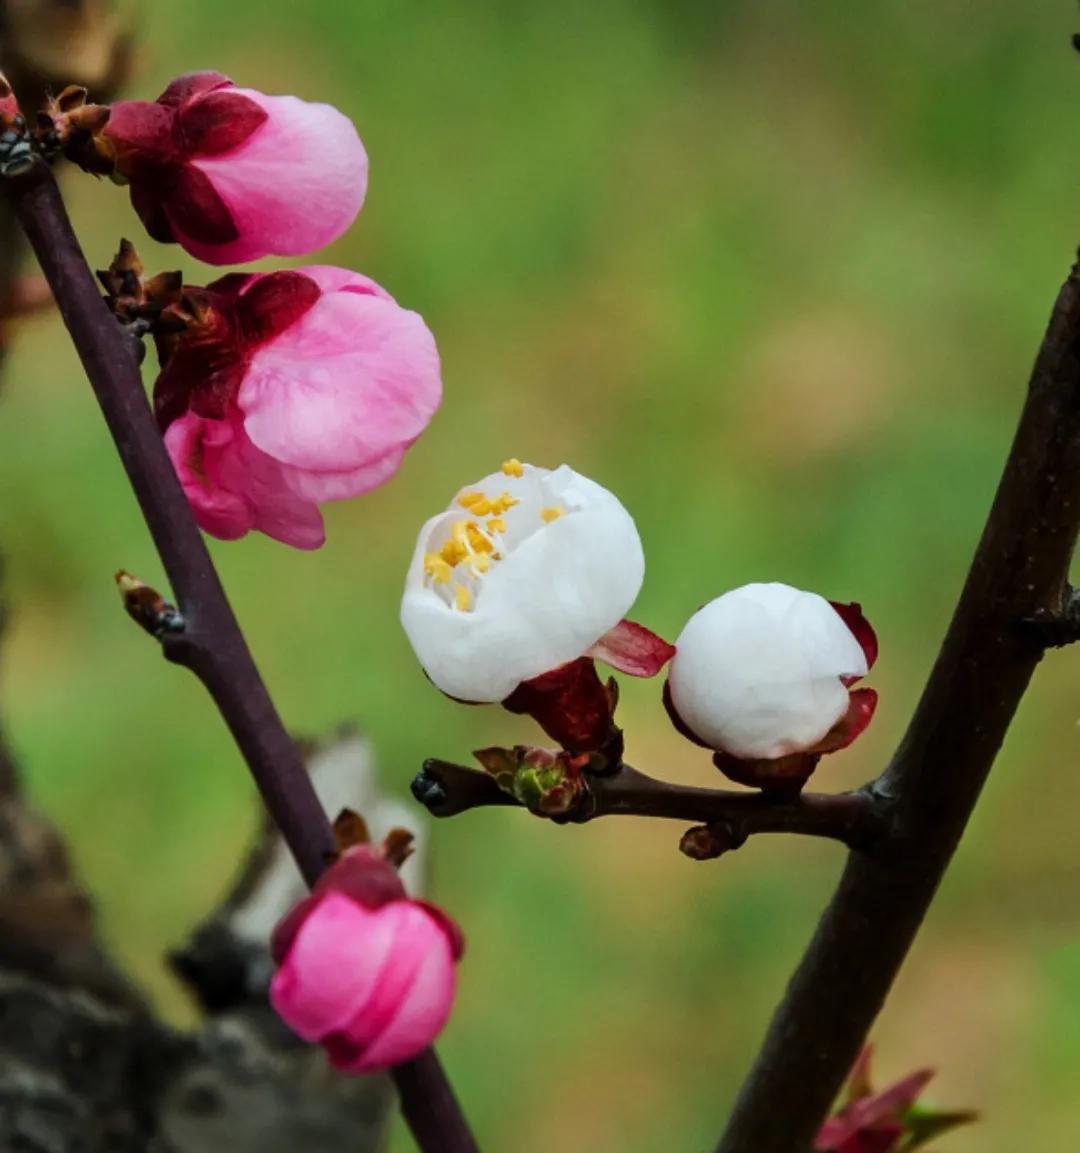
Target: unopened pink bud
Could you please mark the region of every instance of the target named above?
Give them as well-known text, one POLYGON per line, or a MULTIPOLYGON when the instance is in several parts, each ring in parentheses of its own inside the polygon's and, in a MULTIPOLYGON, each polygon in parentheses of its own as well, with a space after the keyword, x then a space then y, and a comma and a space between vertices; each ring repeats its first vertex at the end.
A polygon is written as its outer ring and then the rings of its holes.
POLYGON ((236 87, 227 77, 212 71, 179 76, 155 102, 125 101, 114 103, 103 137, 112 146, 117 174, 129 182, 133 205, 153 239, 178 243, 197 258, 212 264, 240 263, 270 255, 303 255, 324 247, 343 233, 355 219, 366 193, 367 156, 352 122, 333 107, 236 87))
POLYGON ((285 918, 274 934, 274 952, 280 966, 271 983, 270 1000, 285 1023, 304 1040, 323 1045, 333 1066, 349 1072, 370 1072, 410 1060, 433 1042, 449 1018, 455 991, 455 962, 461 954, 462 939, 455 923, 434 907, 407 898, 392 867, 368 847, 349 850, 322 878, 311 895, 285 918))

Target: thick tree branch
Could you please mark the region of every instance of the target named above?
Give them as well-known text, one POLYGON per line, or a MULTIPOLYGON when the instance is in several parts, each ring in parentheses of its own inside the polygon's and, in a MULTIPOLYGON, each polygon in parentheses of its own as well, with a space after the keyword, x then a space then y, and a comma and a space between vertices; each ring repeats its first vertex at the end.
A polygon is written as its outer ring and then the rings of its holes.
MULTIPOLYGON (((5 191, 47 278, 102 410, 183 614, 185 630, 161 637, 166 657, 193 670, 209 690, 245 759, 266 804, 309 884, 322 872, 333 846, 329 825, 310 782, 298 750, 283 725, 252 658, 180 486, 147 401, 131 347, 105 305, 70 224, 55 179, 40 161, 25 173, 5 180, 5 191)), ((433 1051, 394 1071, 403 1112, 421 1148, 430 1153, 471 1153, 477 1148, 433 1051)))
MULTIPOLYGON (((885 833, 888 820, 887 805, 869 789, 836 795, 810 793, 793 796, 683 786, 655 779, 624 763, 614 775, 586 776, 581 801, 564 819, 581 823, 609 815, 651 817, 693 822, 714 828, 724 850, 736 847, 752 835, 762 833, 791 833, 835 839, 853 847, 867 847, 885 833)), ((447 817, 478 807, 519 804, 486 773, 432 758, 412 784, 414 794, 435 817, 447 817)))
POLYGON ((837 891, 777 1012, 717 1149, 719 1153, 796 1153, 807 1149, 854 1059, 916 935, 1046 643, 1030 628, 1030 620, 1063 618, 1071 612, 1066 580, 1080 522, 1080 271, 1075 265, 1059 296, 1033 372, 1026 403, 990 515, 943 646, 909 729, 877 788, 892 801, 893 835, 864 852, 852 852, 837 891))

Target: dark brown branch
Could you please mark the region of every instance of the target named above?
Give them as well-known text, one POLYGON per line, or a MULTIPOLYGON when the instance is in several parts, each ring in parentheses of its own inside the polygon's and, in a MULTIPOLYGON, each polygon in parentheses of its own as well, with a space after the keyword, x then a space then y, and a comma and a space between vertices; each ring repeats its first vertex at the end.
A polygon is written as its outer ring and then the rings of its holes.
MULTIPOLYGON (((885 832, 888 820, 887 807, 870 789, 836 795, 810 793, 794 796, 683 786, 655 779, 626 764, 610 776, 587 776, 582 800, 566 819, 580 823, 610 815, 650 817, 723 826, 733 848, 752 835, 762 833, 790 833, 836 839, 852 847, 867 847, 885 832)), ((515 799, 502 790, 488 774, 434 758, 427 761, 412 786, 414 794, 436 817, 452 816, 476 807, 519 804, 515 799)))
POLYGON ((943 646, 907 733, 878 787, 894 804, 893 834, 865 853, 852 853, 837 890, 777 1012, 717 1149, 719 1153, 796 1153, 807 1150, 875 1018, 921 924, 1044 648, 1028 621, 1060 618, 1069 611, 1066 579, 1080 524, 1080 270, 1075 266, 1062 289, 1036 363, 1015 439, 981 540, 943 646))
MULTIPOLYGON (((311 785, 298 750, 283 725, 252 658, 176 476, 145 395, 131 347, 105 305, 73 231, 52 173, 40 161, 25 173, 5 181, 5 191, 47 278, 99 403, 175 593, 185 624, 184 632, 163 634, 161 641, 166 657, 193 670, 210 692, 245 759, 266 804, 309 884, 322 872, 333 846, 329 824, 311 785)), ((421 1148, 430 1153, 471 1153, 477 1148, 433 1051, 394 1071, 405 1116, 421 1148)))
POLYGON ((1023 623, 1032 634, 1034 642, 1046 648, 1063 647, 1080 641, 1080 591, 1069 586, 1065 592, 1060 610, 1055 612, 1044 610, 1039 610, 1023 623))

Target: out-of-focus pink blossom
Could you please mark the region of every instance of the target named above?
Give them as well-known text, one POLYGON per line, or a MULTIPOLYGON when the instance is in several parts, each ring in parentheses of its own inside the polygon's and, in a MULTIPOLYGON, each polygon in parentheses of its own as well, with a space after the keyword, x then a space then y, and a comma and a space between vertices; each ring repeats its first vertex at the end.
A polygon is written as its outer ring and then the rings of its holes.
POLYGON ((128 181, 133 205, 153 239, 178 243, 197 258, 212 264, 240 263, 270 255, 303 255, 328 245, 350 226, 364 201, 367 177, 367 155, 352 122, 333 107, 237 87, 226 77, 216 72, 195 72, 176 78, 155 102, 125 101, 114 103, 103 136, 112 149, 116 173, 128 181))
POLYGON ((444 913, 424 902, 408 899, 393 866, 366 845, 348 850, 322 877, 311 894, 285 918, 274 932, 272 950, 279 967, 271 983, 271 1004, 288 1026, 305 1040, 322 1044, 334 1066, 354 1074, 373 1071, 408 1061, 432 1043, 449 1018, 455 991, 455 961, 462 955, 463 939, 455 924, 444 913))
POLYGON ((386 482, 398 469, 407 448, 424 429, 442 399, 439 361, 434 339, 419 315, 403 308, 369 278, 338 268, 314 266, 290 272, 227 276, 204 289, 184 290, 191 313, 182 332, 158 340, 163 369, 154 387, 155 406, 167 446, 200 526, 211 535, 233 540, 254 529, 298 548, 318 548, 325 538, 318 503, 355 496, 386 482))
POLYGON ((874 713, 878 695, 871 689, 850 687, 867 673, 877 657, 877 639, 857 604, 843 605, 780 583, 746 585, 711 601, 691 618, 677 640, 664 697, 673 721, 685 736, 716 751, 715 762, 722 771, 739 782, 759 786, 801 783, 810 775, 822 754, 846 747, 866 728, 874 713))
POLYGON ((19 106, 10 84, 2 72, 0 72, 0 126, 8 126, 20 113, 19 106))
POLYGON ((952 1129, 978 1119, 972 1111, 941 1111, 917 1104, 918 1099, 935 1073, 932 1069, 921 1069, 878 1091, 872 1089, 870 1071, 872 1048, 868 1045, 860 1054, 851 1072, 843 1106, 824 1122, 815 1139, 814 1149, 820 1153, 897 1153, 914 1151, 952 1129))

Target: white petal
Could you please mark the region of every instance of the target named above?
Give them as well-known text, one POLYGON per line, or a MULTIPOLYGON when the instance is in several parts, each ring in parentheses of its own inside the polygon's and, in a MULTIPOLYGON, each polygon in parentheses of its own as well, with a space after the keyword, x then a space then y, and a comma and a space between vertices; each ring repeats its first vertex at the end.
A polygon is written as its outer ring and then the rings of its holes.
POLYGON ((580 657, 626 614, 638 594, 644 576, 644 559, 638 532, 628 512, 610 492, 565 466, 553 472, 527 467, 522 478, 494 475, 461 491, 508 492, 522 501, 506 516, 505 555, 482 577, 471 612, 457 610, 424 581, 424 558, 435 540, 444 540, 450 523, 463 517, 460 507, 430 519, 421 531, 407 579, 401 612, 402 624, 419 659, 432 681, 448 695, 473 702, 503 701, 520 683, 580 657), (567 512, 546 524, 539 512, 554 501, 567 512))
POLYGON ((681 719, 696 735, 711 746, 742 758, 774 758, 814 746, 843 715, 848 706, 849 693, 840 677, 862 677, 867 671, 865 653, 837 613, 823 597, 779 584, 752 584, 728 593, 709 603, 691 618, 678 639, 670 673, 671 699, 681 719))

